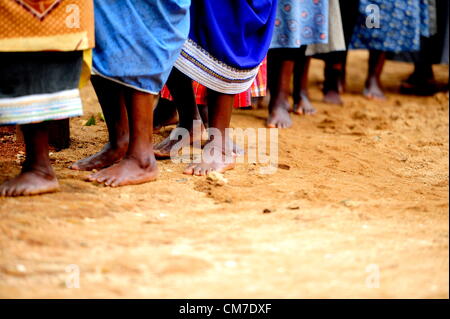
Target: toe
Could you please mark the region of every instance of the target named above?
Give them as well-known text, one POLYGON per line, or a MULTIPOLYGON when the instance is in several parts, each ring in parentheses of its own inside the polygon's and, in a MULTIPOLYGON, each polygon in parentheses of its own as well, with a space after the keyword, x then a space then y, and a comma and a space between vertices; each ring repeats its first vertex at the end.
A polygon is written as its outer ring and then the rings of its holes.
POLYGON ((111 185, 111 187, 118 187, 126 185, 125 182, 126 182, 126 178, 124 177, 119 177, 114 180, 114 181, 111 185))
POLYGON ((266 122, 266 126, 269 128, 276 128, 276 121, 272 118, 268 118, 266 122))
POLYGON ((27 196, 35 194, 35 189, 34 189, 31 187, 17 187, 15 191, 14 197, 15 196, 27 196))
POLYGON ((114 187, 113 188, 121 186, 123 181, 123 178, 116 178, 110 185, 110 187, 114 187))
POLYGON ((8 188, 6 192, 6 196, 10 197, 15 196, 15 188, 16 190, 15 186, 12 186, 8 188))
POLYGON ((116 177, 112 176, 114 177, 110 177, 106 179, 104 183, 106 186, 110 186, 116 181, 116 177))
POLYGON ((194 173, 192 173, 196 176, 202 176, 202 167, 199 166, 194 169, 194 173))
POLYGON ((7 185, 3 184, 1 185, 0 186, 0 197, 5 197, 6 195, 6 186, 7 185))
POLYGON ((192 163, 190 166, 189 164, 183 172, 183 174, 192 175, 194 174, 194 166, 192 163))
POLYGON ((106 176, 100 175, 97 179, 96 177, 96 181, 99 183, 103 183, 108 180, 108 176, 106 176))
POLYGON ((87 178, 87 180, 91 181, 92 182, 96 181, 97 177, 98 177, 98 173, 92 173, 94 174, 90 174, 87 178))

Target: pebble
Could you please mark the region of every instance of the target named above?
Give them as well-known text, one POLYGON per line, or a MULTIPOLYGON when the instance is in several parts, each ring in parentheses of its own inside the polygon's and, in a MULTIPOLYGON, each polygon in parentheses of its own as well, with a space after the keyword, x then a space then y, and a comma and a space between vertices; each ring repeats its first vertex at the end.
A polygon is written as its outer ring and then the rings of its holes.
POLYGON ((206 178, 209 182, 210 181, 214 183, 214 185, 220 186, 223 186, 228 183, 228 181, 223 175, 223 174, 214 171, 209 173, 208 174, 206 178))
POLYGON ((25 273, 27 271, 26 267, 22 264, 17 264, 16 266, 16 270, 21 273, 25 273))
POLYGON ((285 170, 290 170, 291 167, 289 165, 285 164, 278 164, 278 168, 285 170))
POLYGON ((235 268, 237 265, 238 264, 234 261, 226 261, 225 264, 225 266, 231 268, 235 268))

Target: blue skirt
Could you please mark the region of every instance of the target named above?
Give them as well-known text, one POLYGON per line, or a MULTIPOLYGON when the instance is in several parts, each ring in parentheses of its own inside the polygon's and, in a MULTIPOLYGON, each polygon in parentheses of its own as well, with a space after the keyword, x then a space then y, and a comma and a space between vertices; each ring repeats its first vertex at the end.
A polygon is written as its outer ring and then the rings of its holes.
POLYGON ((211 89, 222 93, 233 94, 244 92, 250 87, 269 48, 274 25, 277 0, 194 0, 191 6, 191 27, 188 40, 184 46, 179 59, 175 62, 175 67, 197 82, 211 89))
POLYGON ((429 37, 429 15, 428 0, 392 0, 388 1, 382 0, 360 0, 360 16, 354 31, 349 49, 363 49, 376 50, 390 52, 401 52, 418 51, 420 48, 420 40, 421 36, 429 37), (375 27, 367 26, 366 20, 373 22, 366 11, 367 9, 371 13, 369 5, 376 5, 379 9, 379 28, 375 27))
POLYGON ((152 94, 158 94, 163 87, 188 35, 189 29, 189 12, 190 0, 154 0, 150 1, 140 0, 95 0, 95 26, 96 46, 93 53, 93 67, 94 73, 129 87, 152 94))
POLYGON ((271 48, 298 48, 303 45, 317 44, 322 43, 328 43, 328 19, 329 7, 328 0, 279 0, 277 11, 277 15, 275 23, 275 29, 272 40, 271 48))

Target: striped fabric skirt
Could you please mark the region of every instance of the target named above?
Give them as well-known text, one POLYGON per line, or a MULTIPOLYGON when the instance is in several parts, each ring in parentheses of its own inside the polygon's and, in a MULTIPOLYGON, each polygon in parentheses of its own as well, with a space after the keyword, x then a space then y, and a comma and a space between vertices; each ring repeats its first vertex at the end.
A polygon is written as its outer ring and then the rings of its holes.
POLYGON ((83 56, 83 51, 66 52, 0 52, 0 125, 28 124, 52 120, 56 120, 79 116, 83 113, 81 100, 78 88, 82 66, 83 56))
POLYGON ((195 81, 215 91, 226 94, 238 94, 247 91, 251 86, 268 51, 273 32, 277 1, 269 0, 250 1, 232 0, 197 0, 192 2, 190 10, 190 18, 191 26, 188 39, 181 50, 181 54, 173 66, 195 81))

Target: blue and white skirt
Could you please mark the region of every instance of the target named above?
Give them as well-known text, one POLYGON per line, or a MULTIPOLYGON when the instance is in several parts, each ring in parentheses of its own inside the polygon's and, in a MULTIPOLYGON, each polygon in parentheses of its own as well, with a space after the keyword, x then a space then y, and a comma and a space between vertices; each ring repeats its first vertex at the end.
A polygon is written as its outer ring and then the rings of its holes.
POLYGON ((276 0, 194 0, 191 7, 191 27, 188 40, 183 47, 180 57, 175 64, 176 68, 197 82, 215 91, 227 94, 237 94, 245 91, 250 87, 269 48, 273 30, 276 11, 276 0))

